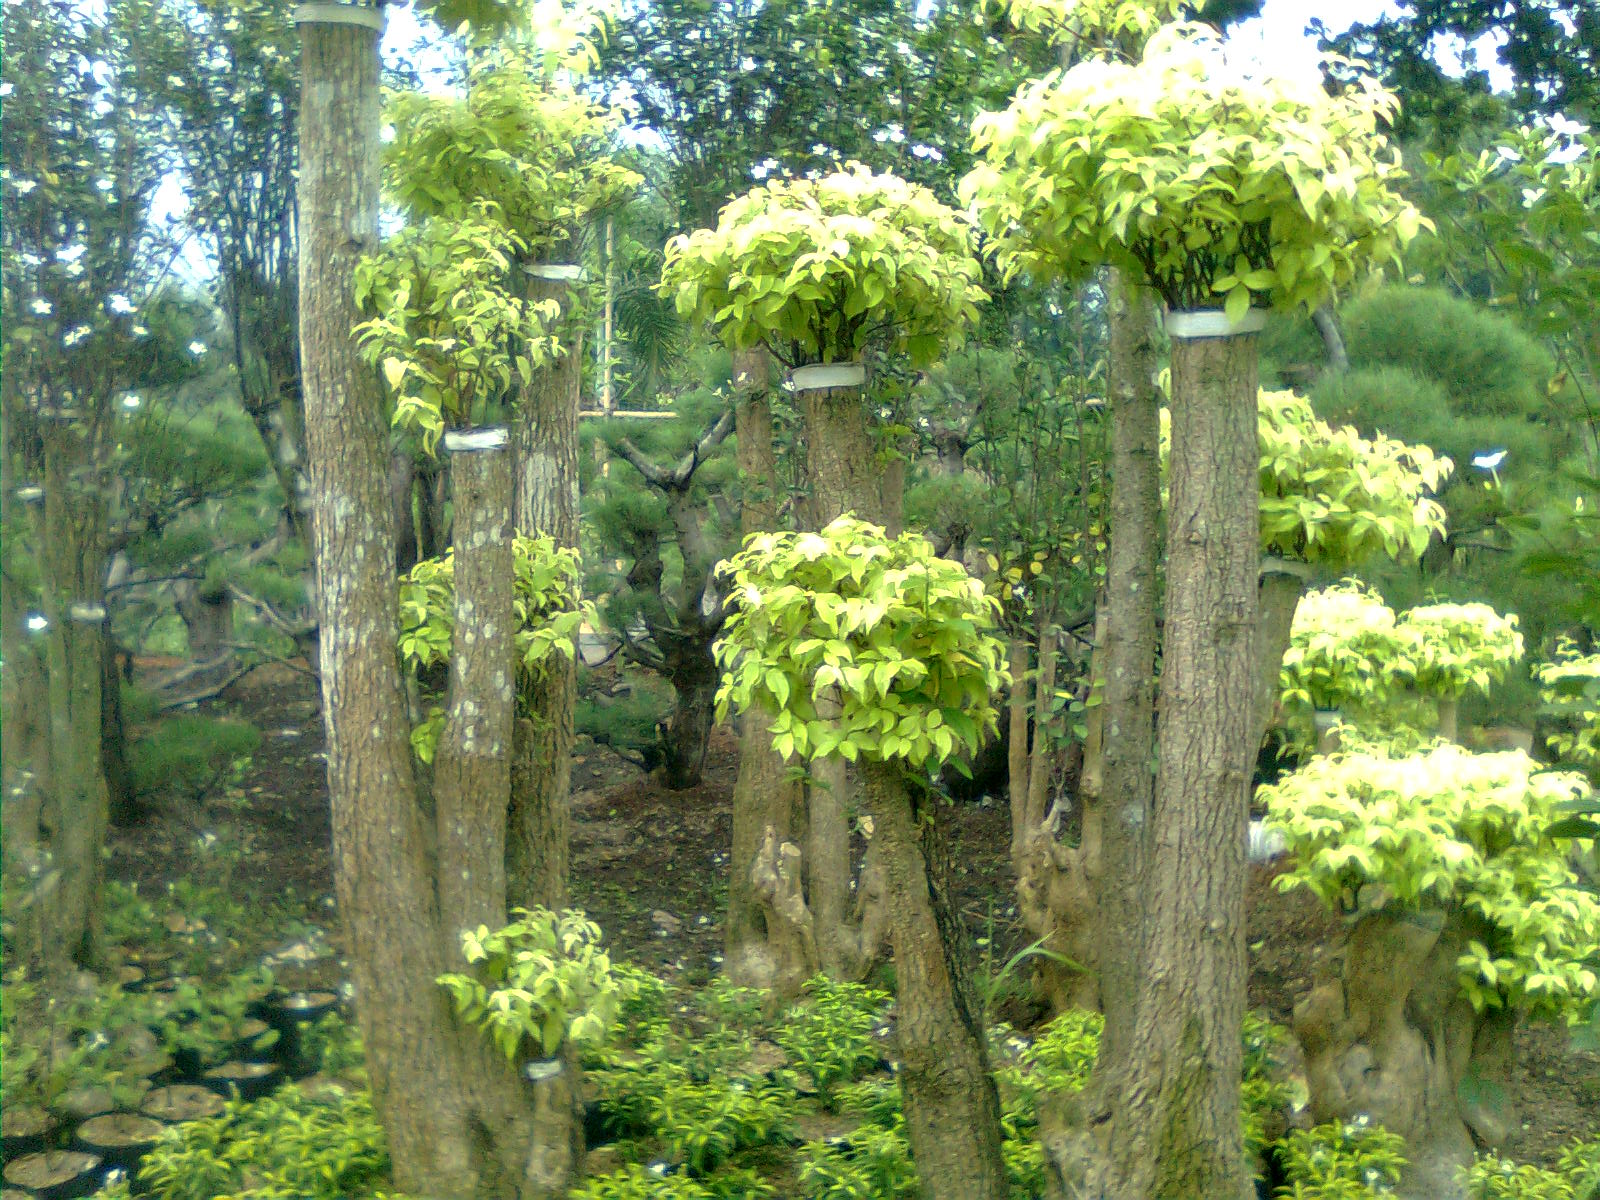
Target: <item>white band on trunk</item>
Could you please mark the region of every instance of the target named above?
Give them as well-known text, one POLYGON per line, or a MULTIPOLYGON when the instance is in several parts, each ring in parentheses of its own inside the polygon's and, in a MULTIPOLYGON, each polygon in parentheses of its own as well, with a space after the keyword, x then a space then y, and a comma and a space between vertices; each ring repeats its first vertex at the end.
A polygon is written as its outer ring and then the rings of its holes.
POLYGON ((504 447, 508 441, 508 432, 506 426, 490 426, 445 431, 443 441, 446 451, 451 453, 468 452, 497 449, 504 447))
POLYGON ((1219 309, 1206 309, 1173 311, 1169 310, 1164 313, 1164 328, 1170 339, 1186 340, 1225 337, 1258 332, 1265 328, 1267 313, 1265 309, 1251 308, 1236 322, 1230 321, 1225 312, 1219 309))
POLYGON ((338 3, 314 3, 297 6, 293 12, 294 24, 339 24, 357 26, 382 31, 384 23, 384 18, 381 8, 356 4, 338 3))
POLYGON ((44 489, 36 484, 17 488, 14 496, 21 502, 25 504, 37 503, 44 498, 44 489))
POLYGON ((554 282, 581 282, 585 274, 583 266, 576 264, 535 264, 527 267, 527 273, 534 278, 554 282))
POLYGON ((74 603, 69 606, 69 617, 73 622, 96 623, 103 621, 106 615, 106 610, 103 605, 74 603))
POLYGON ((1312 564, 1296 560, 1268 556, 1261 559, 1260 570, 1261 575, 1276 574, 1294 577, 1307 582, 1317 574, 1312 564))
POLYGON ((788 386, 791 391, 826 390, 836 388, 859 388, 865 385, 865 366, 859 362, 850 362, 802 366, 791 371, 788 378, 788 386))

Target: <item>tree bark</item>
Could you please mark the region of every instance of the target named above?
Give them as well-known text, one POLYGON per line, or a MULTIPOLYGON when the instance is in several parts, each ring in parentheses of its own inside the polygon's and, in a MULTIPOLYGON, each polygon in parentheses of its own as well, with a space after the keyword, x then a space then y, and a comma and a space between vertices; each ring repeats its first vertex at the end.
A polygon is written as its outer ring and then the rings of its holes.
POLYGON ((409 745, 409 722, 396 653, 398 628, 394 525, 388 490, 388 438, 376 379, 349 332, 361 317, 353 295, 354 268, 378 243, 379 141, 378 30, 357 25, 309 22, 301 25, 303 78, 299 202, 301 339, 319 614, 321 673, 334 844, 335 881, 375 1104, 384 1123, 397 1188, 423 1196, 543 1198, 565 1194, 567 1154, 546 1154, 524 1084, 479 1033, 458 1027, 435 977, 459 964, 441 927, 429 823, 421 805, 409 745))
POLYGON ((1248 788, 1254 759, 1255 631, 1259 566, 1256 342, 1253 335, 1173 342, 1169 545, 1158 745, 1160 765, 1146 868, 1143 967, 1131 1042, 1138 1052, 1122 1072, 1113 1134, 1122 1197, 1204 1196, 1234 1200, 1252 1195, 1240 1141, 1239 1087, 1245 978, 1244 905, 1248 788))
POLYGON ((903 774, 892 764, 868 762, 862 765, 864 803, 874 822, 874 842, 884 874, 890 936, 896 969, 896 1040, 908 1138, 921 1183, 921 1194, 929 1200, 1000 1200, 1010 1194, 1000 1144, 1000 1107, 984 1044, 981 1016, 971 984, 967 936, 949 899, 946 856, 931 814, 917 812, 903 774))
MULTIPOLYGON (((561 909, 568 899, 571 762, 576 685, 576 662, 555 657, 546 665, 528 699, 531 718, 518 719, 514 734, 512 794, 507 851, 508 884, 513 904, 561 909)), ((536 374, 530 387, 521 390, 512 435, 515 482, 514 520, 519 533, 549 535, 559 547, 578 549, 578 416, 580 408, 582 330, 574 312, 578 298, 575 284, 534 278, 530 282, 530 299, 559 303, 563 316, 559 334, 562 353, 555 363, 536 374)))
POLYGON ((1259 609, 1257 629, 1257 677, 1253 716, 1256 745, 1258 749, 1278 709, 1282 663, 1290 643, 1293 619, 1306 585, 1303 563, 1278 563, 1268 560, 1262 564, 1259 588, 1259 609))
MULTIPOLYGON (((806 432, 808 477, 813 521, 819 530, 846 512, 868 522, 883 523, 885 516, 881 472, 878 468, 864 395, 856 388, 804 391, 799 398, 806 432)), ((837 757, 813 763, 808 797, 807 894, 823 970, 834 978, 852 978, 861 970, 862 948, 850 925, 852 868, 849 819, 850 775, 846 761, 837 757)), ((818 701, 818 716, 828 718, 826 698, 818 701)))
MULTIPOLYGON (((774 989, 782 998, 797 995, 802 983, 818 970, 814 933, 801 895, 801 852, 794 843, 800 798, 798 786, 787 779, 787 767, 772 748, 766 720, 758 713, 741 715, 739 768, 733 796, 731 869, 724 949, 724 971, 736 985, 774 989)), ((778 527, 777 474, 769 400, 770 358, 763 346, 736 355, 733 380, 737 392, 736 431, 743 537, 778 527)))
POLYGON ((434 758, 433 789, 438 829, 440 914, 447 955, 458 949, 460 932, 483 924, 494 930, 506 924, 505 840, 511 781, 510 756, 514 715, 515 668, 510 463, 505 444, 453 452, 454 528, 454 626, 446 716, 434 758))

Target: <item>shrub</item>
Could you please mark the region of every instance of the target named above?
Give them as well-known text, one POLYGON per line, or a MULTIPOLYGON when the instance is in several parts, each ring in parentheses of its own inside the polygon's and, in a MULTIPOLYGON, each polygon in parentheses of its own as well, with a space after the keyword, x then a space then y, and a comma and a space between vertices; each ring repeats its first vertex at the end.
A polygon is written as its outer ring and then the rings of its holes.
POLYGON ((877 1064, 881 1055, 873 1034, 890 1002, 890 994, 855 983, 835 983, 820 975, 807 982, 804 989, 810 1001, 791 1008, 780 1021, 774 1040, 789 1057, 790 1065, 810 1073, 828 1108, 834 1107, 836 1086, 853 1080, 877 1064))
POLYGON ((301 1200, 340 1200, 373 1187, 389 1168, 383 1132, 367 1094, 327 1089, 310 1096, 291 1085, 255 1102, 230 1102, 220 1116, 173 1126, 141 1164, 137 1177, 138 1190, 159 1200, 210 1200, 221 1195, 243 1200, 272 1200, 289 1195, 301 1200))
POLYGON ((129 746, 128 759, 131 784, 136 794, 148 797, 164 790, 198 803, 239 777, 260 744, 260 730, 244 720, 184 714, 160 720, 141 735, 129 746))
POLYGON ((1600 1138, 1573 1143, 1563 1151, 1554 1169, 1517 1164, 1493 1155, 1482 1157, 1462 1173, 1467 1200, 1600 1200, 1600 1138))
POLYGON ((1579 884, 1563 846, 1547 832, 1583 785, 1577 776, 1544 773, 1522 753, 1474 754, 1447 743, 1404 759, 1373 751, 1322 756, 1257 793, 1268 809, 1267 825, 1284 836, 1294 867, 1279 879, 1280 888, 1308 887, 1332 908, 1420 912, 1459 909, 1482 919, 1489 931, 1486 941, 1470 940, 1458 962, 1461 989, 1476 1009, 1512 1007, 1540 1015, 1575 1019, 1591 999, 1599 978, 1591 964, 1600 949, 1600 899, 1579 884))
POLYGON ((1600 653, 1582 655, 1571 640, 1562 639, 1551 660, 1537 666, 1535 673, 1540 685, 1540 698, 1546 709, 1561 725, 1547 737, 1548 745, 1561 762, 1595 775, 1600 773, 1600 653))
POLYGON ((590 1177, 569 1193, 570 1200, 748 1200, 776 1195, 774 1189, 753 1172, 746 1170, 721 1172, 702 1180, 683 1175, 665 1175, 638 1164, 630 1164, 609 1174, 590 1177))
POLYGON ((1406 1162, 1404 1140, 1360 1118, 1350 1123, 1321 1125, 1308 1130, 1293 1130, 1277 1147, 1287 1186, 1278 1194, 1298 1200, 1361 1200, 1393 1194, 1406 1162))
POLYGON ((810 1142, 801 1148, 799 1174, 803 1196, 810 1200, 899 1200, 919 1195, 919 1184, 902 1123, 891 1127, 864 1125, 852 1131, 847 1137, 830 1142, 810 1142))

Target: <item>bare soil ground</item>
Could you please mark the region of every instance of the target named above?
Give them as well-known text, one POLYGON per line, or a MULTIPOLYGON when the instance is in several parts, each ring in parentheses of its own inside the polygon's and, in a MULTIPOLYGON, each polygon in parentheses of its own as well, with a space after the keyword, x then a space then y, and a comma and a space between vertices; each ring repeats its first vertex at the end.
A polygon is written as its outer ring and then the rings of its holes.
MULTIPOLYGON (((573 772, 573 900, 601 924, 616 956, 693 984, 716 972, 720 959, 731 831, 730 800, 737 761, 736 747, 725 729, 715 735, 701 787, 674 793, 603 747, 579 745, 573 772)), ((338 938, 332 895, 331 842, 321 718, 310 678, 285 669, 263 669, 242 682, 215 704, 255 723, 264 736, 235 800, 198 811, 165 806, 137 827, 114 832, 110 875, 152 892, 206 868, 199 839, 223 827, 242 850, 229 868, 237 894, 278 897, 338 938)), ((1564 1030, 1534 1026, 1519 1032, 1516 1094, 1524 1124, 1507 1150, 1513 1159, 1548 1164, 1573 1136, 1600 1134, 1600 1055, 1574 1051, 1564 1030)), ((1248 892, 1249 1006, 1288 1024, 1295 1000, 1308 990, 1318 958, 1341 937, 1341 923, 1306 892, 1279 893, 1272 868, 1256 868, 1248 892)), ((1003 805, 971 803, 945 809, 961 909, 981 953, 980 977, 993 974, 1029 940, 1015 918, 1007 813, 1003 805)), ((291 986, 328 986, 340 983, 337 956, 279 970, 291 986)), ((998 1015, 1024 1028, 1041 1014, 1016 994, 998 1007, 998 1015)), ((261 930, 262 949, 283 938, 279 931, 261 930)))

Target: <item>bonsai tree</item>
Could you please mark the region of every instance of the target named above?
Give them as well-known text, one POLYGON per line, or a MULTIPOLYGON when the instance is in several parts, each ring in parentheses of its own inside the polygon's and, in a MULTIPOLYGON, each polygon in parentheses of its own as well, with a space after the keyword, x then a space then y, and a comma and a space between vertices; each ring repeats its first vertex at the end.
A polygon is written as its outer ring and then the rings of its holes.
MULTIPOLYGON (((1331 95, 1318 78, 1257 78, 1229 64, 1215 31, 1180 24, 1155 31, 1137 62, 1086 61, 1021 88, 1006 111, 980 115, 973 128, 980 160, 959 189, 992 240, 1005 275, 1082 276, 1106 264, 1153 289, 1168 304, 1172 354, 1172 444, 1158 774, 1150 800, 1143 738, 1153 719, 1151 689, 1134 682, 1146 674, 1154 639, 1150 550, 1133 551, 1125 568, 1114 544, 1111 612, 1127 603, 1130 624, 1107 628, 1107 647, 1128 653, 1108 673, 1120 690, 1108 699, 1107 727, 1137 740, 1119 762, 1108 851, 1111 920, 1120 933, 1144 916, 1134 944, 1113 949, 1102 975, 1132 994, 1115 996, 1102 1063, 1104 1114, 1093 1154, 1051 1153, 1059 1169, 1089 1191, 1238 1195, 1244 1191, 1237 1092, 1221 1082, 1238 1077, 1244 968, 1243 938, 1200 932, 1241 928, 1247 786, 1258 740, 1259 670, 1252 660, 1260 557, 1257 386, 1253 307, 1310 308, 1396 254, 1422 220, 1397 192, 1399 157, 1379 129, 1395 110, 1395 99, 1367 78, 1331 95)), ((1113 534, 1151 543, 1156 503, 1146 491, 1120 512, 1136 523, 1117 532, 1120 506, 1113 496, 1113 534)), ((1148 456, 1156 414, 1136 403, 1137 422, 1113 433, 1113 445, 1148 456)))
POLYGON ((1294 864, 1279 886, 1309 888, 1331 907, 1354 919, 1338 975, 1320 979, 1296 1008, 1294 1028, 1306 1054, 1313 1118, 1319 1122, 1365 1115, 1409 1142, 1408 1191, 1425 1196, 1460 1195, 1454 1172, 1472 1161, 1474 1139, 1496 1146, 1516 1129, 1510 1085, 1514 1027, 1523 1016, 1576 1021, 1586 1013, 1597 987, 1596 954, 1600 952, 1600 901, 1575 877, 1565 844, 1551 837, 1550 827, 1583 787, 1581 777, 1542 771, 1522 753, 1475 754, 1444 742, 1421 754, 1401 758, 1368 748, 1321 757, 1260 793, 1268 808, 1268 825, 1283 834, 1294 864))
POLYGON ((1296 617, 1289 649, 1282 659, 1281 702, 1292 746, 1303 754, 1315 748, 1314 712, 1338 710, 1341 720, 1365 739, 1423 735, 1435 729, 1448 740, 1456 740, 1455 704, 1470 689, 1485 695, 1523 656, 1523 641, 1515 615, 1502 616, 1483 603, 1422 605, 1396 616, 1375 593, 1353 580, 1309 595, 1296 617))
MULTIPOLYGON (((960 344, 983 298, 969 224, 922 187, 854 165, 819 179, 775 182, 752 190, 723 208, 716 228, 676 238, 667 247, 661 287, 687 319, 712 322, 718 337, 736 353, 735 385, 748 395, 764 385, 768 367, 745 353, 759 346, 790 368, 805 441, 810 523, 820 529, 847 512, 894 527, 899 523, 902 471, 886 469, 866 404, 864 365, 818 375, 804 370, 824 364, 859 364, 868 350, 926 365, 943 347, 960 344)), ((869 965, 875 949, 848 920, 852 887, 845 761, 826 757, 808 794, 809 847, 804 860, 822 967, 834 977, 852 977, 869 965)), ((751 828, 755 808, 735 806, 735 846, 769 846, 759 869, 775 873, 779 854, 801 855, 781 813, 761 813, 765 827, 751 828)), ((729 945, 729 962, 773 961, 788 954, 773 947, 753 951, 729 945)), ((755 943, 763 932, 742 918, 729 924, 755 943)), ((740 761, 753 771, 762 755, 748 752, 740 761)), ((751 870, 751 863, 734 862, 735 873, 751 870)))
MULTIPOLYGON (((992 697, 1005 681, 1005 645, 994 633, 999 604, 957 564, 938 558, 925 540, 909 534, 892 539, 879 527, 843 516, 818 533, 757 534, 728 564, 732 606, 717 653, 724 673, 718 707, 760 713, 778 754, 815 765, 830 758, 860 764, 872 842, 881 862, 884 909, 897 972, 897 1034, 908 1135, 926 1196, 996 1199, 1009 1194, 1000 1151, 999 1108, 966 959, 966 941, 946 888, 944 858, 926 784, 946 760, 971 751, 998 720, 992 697)), ((815 953, 815 924, 792 875, 775 880, 773 909, 790 921, 798 944, 815 953)))

